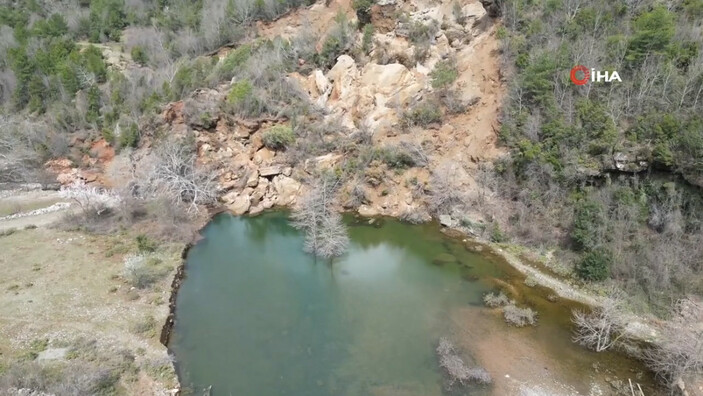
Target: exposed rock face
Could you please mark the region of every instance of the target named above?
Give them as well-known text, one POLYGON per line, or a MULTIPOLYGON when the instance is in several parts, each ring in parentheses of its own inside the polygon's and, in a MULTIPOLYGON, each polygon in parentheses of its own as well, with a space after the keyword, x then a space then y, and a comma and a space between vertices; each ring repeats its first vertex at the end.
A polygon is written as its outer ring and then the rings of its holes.
MULTIPOLYGON (((347 55, 343 55, 338 58, 337 62, 325 77, 318 70, 313 74, 316 90, 310 92, 312 100, 319 105, 327 107, 331 113, 329 117, 339 119, 345 128, 354 129, 359 125, 363 124, 375 129, 382 125, 391 125, 397 123, 395 108, 399 106, 408 106, 411 101, 419 99, 421 91, 428 87, 427 77, 410 71, 404 66, 398 63, 383 65, 369 63, 360 70, 353 58, 347 55)), ((304 82, 300 82, 304 85, 311 85, 304 82)))
MULTIPOLYGON (((314 69, 301 60, 299 70, 288 75, 287 80, 298 84, 316 110, 311 116, 335 126, 340 137, 369 142, 376 148, 412 147, 423 159, 417 166, 396 168, 384 159, 371 161, 356 177, 340 188, 340 203, 365 215, 399 215, 412 212, 427 213, 424 198, 432 171, 445 161, 455 162, 459 169, 454 176, 458 188, 469 189, 476 184, 472 176, 479 163, 494 159, 503 152, 496 146, 497 114, 504 90, 495 53, 499 48, 491 21, 485 18, 486 12, 478 0, 461 1, 461 14, 458 18, 454 0, 440 0, 428 3, 424 0, 379 0, 373 7, 371 14, 375 29, 368 54, 340 55, 330 70, 314 69), (449 113, 431 83, 433 70, 439 61, 454 59, 459 76, 450 88, 467 111, 449 113), (429 103, 444 113, 442 121, 427 127, 407 126, 400 121, 417 105, 429 103), (419 56, 418 46, 409 39, 411 23, 431 25, 425 56, 419 56), (406 14, 410 20, 399 23, 398 13, 406 14)), ((288 123, 287 119, 244 119, 221 109, 230 85, 224 84, 213 88, 198 90, 184 100, 166 105, 161 116, 145 133, 137 154, 142 155, 152 149, 150 137, 158 130, 179 137, 194 135, 197 146, 198 163, 215 168, 222 203, 236 214, 257 213, 276 205, 293 205, 304 189, 303 180, 321 170, 337 170, 351 160, 345 152, 319 152, 316 157, 291 160, 286 150, 274 150, 263 146, 262 134, 276 124, 288 123)), ((318 50, 335 22, 335 15, 341 12, 353 19, 355 14, 350 2, 334 1, 328 7, 321 3, 298 9, 272 23, 257 23, 261 37, 294 36, 307 29, 317 37, 318 50)), ((95 178, 69 167, 61 170, 63 180, 95 178)), ((361 34, 355 31, 353 40, 361 40, 361 34)), ((212 56, 222 57, 226 53, 218 52, 212 56)))
POLYGON ((649 164, 649 163, 646 159, 631 155, 627 153, 619 152, 613 153, 613 160, 614 166, 617 170, 625 172, 640 172, 646 170, 649 164))
POLYGON ((640 148, 636 147, 631 147, 613 153, 612 155, 604 156, 603 160, 602 169, 605 171, 613 171, 633 173, 641 172, 647 170, 650 165, 649 153, 644 151, 640 148))

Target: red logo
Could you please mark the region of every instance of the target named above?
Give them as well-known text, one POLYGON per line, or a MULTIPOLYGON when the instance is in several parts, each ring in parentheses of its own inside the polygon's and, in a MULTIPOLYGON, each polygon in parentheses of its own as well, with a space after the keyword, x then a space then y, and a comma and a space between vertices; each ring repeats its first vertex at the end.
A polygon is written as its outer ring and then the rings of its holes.
POLYGON ((590 79, 590 70, 586 67, 581 65, 577 65, 571 69, 570 76, 572 82, 576 85, 585 85, 590 79), (577 72, 583 72, 583 78, 577 78, 577 72))

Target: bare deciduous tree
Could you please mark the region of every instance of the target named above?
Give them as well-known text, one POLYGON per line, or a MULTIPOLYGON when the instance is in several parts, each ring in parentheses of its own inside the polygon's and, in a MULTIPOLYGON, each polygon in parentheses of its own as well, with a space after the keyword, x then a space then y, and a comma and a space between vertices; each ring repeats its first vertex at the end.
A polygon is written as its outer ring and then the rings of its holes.
POLYGON ((78 180, 69 186, 62 189, 60 195, 75 202, 79 206, 86 217, 92 217, 101 215, 110 209, 117 207, 121 201, 120 197, 112 191, 98 188, 94 186, 86 186, 83 181, 78 180))
POLYGON ((133 189, 135 195, 143 197, 165 197, 177 204, 187 204, 189 212, 193 213, 198 211, 200 205, 205 205, 213 203, 216 197, 214 176, 210 170, 200 167, 196 163, 197 157, 194 148, 182 141, 174 140, 168 140, 158 147, 152 157, 145 161, 141 167, 135 170, 133 189))
POLYGON ((645 360, 650 368, 669 386, 673 386, 688 375, 703 373, 703 304, 699 301, 695 301, 691 299, 682 299, 674 307, 674 316, 666 325, 662 331, 660 340, 655 347, 645 352, 645 360))
POLYGON ((340 216, 332 206, 335 197, 336 183, 323 177, 322 180, 315 181, 310 191, 304 196, 300 200, 292 215, 294 227, 304 230, 306 234, 305 243, 305 250, 311 253, 326 259, 341 255, 347 250, 349 242, 345 227, 340 216))
POLYGON ((38 156, 32 148, 29 138, 31 126, 29 122, 26 122, 21 125, 11 118, 0 117, 0 183, 13 183, 29 181, 32 177, 37 164, 38 156), (21 133, 19 129, 25 129, 25 134, 21 133))
POLYGON ((430 189, 429 206, 432 211, 439 214, 450 213, 457 206, 464 204, 465 200, 464 194, 460 188, 457 188, 455 181, 457 169, 456 165, 446 162, 439 165, 432 173, 430 180, 430 189))
POLYGON ((602 305, 589 313, 579 310, 573 310, 572 322, 576 325, 575 334, 573 340, 578 343, 597 352, 602 352, 612 347, 623 335, 624 323, 622 317, 622 313, 623 299, 621 294, 617 293, 613 293, 610 297, 606 299, 602 305))

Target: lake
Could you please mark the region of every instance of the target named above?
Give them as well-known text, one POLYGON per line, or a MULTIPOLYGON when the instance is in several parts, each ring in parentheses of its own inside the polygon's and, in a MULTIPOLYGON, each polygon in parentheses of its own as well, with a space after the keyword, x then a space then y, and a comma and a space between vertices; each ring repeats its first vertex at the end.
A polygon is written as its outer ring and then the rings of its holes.
POLYGON ((443 235, 436 224, 415 226, 388 219, 375 220, 347 218, 351 243, 348 254, 332 261, 319 260, 303 252, 303 235, 289 225, 286 212, 272 212, 256 217, 216 216, 203 231, 203 239, 188 251, 184 281, 177 295, 176 320, 169 346, 175 357, 183 389, 198 395, 211 386, 212 395, 460 395, 525 394, 529 390, 548 390, 554 394, 587 394, 597 387, 610 395, 605 377, 636 380, 649 389, 652 380, 635 362, 613 353, 595 354, 570 343, 569 312, 574 305, 566 301, 548 302, 546 289, 525 287, 521 276, 504 262, 470 250, 464 242, 443 235), (452 340, 464 362, 485 367, 494 377, 494 385, 450 386, 439 367, 435 351, 440 336, 452 340), (518 301, 539 310, 539 326, 519 329, 505 325, 499 311, 483 307, 482 295, 500 288, 512 292, 518 301))

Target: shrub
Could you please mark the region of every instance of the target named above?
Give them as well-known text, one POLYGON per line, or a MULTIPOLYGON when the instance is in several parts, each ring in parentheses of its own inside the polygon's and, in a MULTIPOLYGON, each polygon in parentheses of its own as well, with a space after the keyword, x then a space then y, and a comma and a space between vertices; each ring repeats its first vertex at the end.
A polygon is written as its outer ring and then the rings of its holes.
POLYGON ((674 15, 663 6, 659 6, 651 11, 642 14, 634 20, 633 26, 635 31, 627 49, 626 60, 635 63, 639 63, 648 55, 652 53, 662 53, 668 46, 675 33, 676 28, 674 15))
POLYGON ((166 268, 161 268, 158 261, 148 260, 146 255, 139 254, 137 255, 129 255, 124 258, 124 276, 131 285, 139 289, 145 289, 149 287, 167 274, 169 270, 166 268))
POLYGON ((223 78, 231 78, 234 74, 237 68, 241 67, 250 58, 252 51, 252 46, 249 44, 244 44, 229 52, 221 64, 218 71, 223 78))
POLYGON ((235 112, 239 112, 245 115, 254 117, 259 115, 265 110, 265 106, 254 93, 254 88, 252 84, 249 80, 244 79, 233 84, 227 96, 227 102, 235 112))
POLYGON ((409 151, 400 146, 386 146, 376 151, 376 152, 380 160, 386 164, 391 168, 398 169, 403 169, 415 166, 417 165, 417 161, 411 154, 409 151))
POLYGON ((452 60, 444 60, 437 63, 437 64, 430 74, 432 87, 436 89, 445 89, 449 87, 458 77, 458 73, 455 62, 452 60))
POLYGON ((156 242, 152 241, 149 237, 143 234, 141 234, 136 237, 137 246, 140 253, 149 252, 153 252, 156 250, 157 246, 156 242))
POLYGON ((262 133, 262 141, 265 146, 270 149, 277 150, 283 149, 289 146, 295 142, 295 135, 291 127, 283 125, 276 125, 262 133))
POLYGON ((527 325, 535 325, 536 321, 536 312, 529 308, 520 308, 512 303, 503 308, 503 315, 506 322, 517 327, 523 327, 527 325))
POLYGON ((117 393, 117 385, 120 378, 119 365, 126 362, 116 362, 99 360, 87 362, 70 359, 70 360, 50 365, 34 362, 21 361, 11 365, 0 376, 0 389, 10 392, 4 394, 61 395, 100 395, 117 393), (22 392, 32 389, 28 393, 22 392))
POLYGON ((95 187, 88 187, 81 181, 76 181, 70 186, 62 188, 60 195, 63 198, 70 199, 78 204, 84 216, 93 218, 100 216, 109 211, 117 207, 122 201, 120 197, 112 191, 99 189, 95 187))
POLYGON ((576 102, 576 108, 584 135, 591 141, 589 149, 590 153, 595 155, 608 152, 615 142, 617 137, 617 130, 615 125, 605 106, 598 102, 586 99, 576 102))
POLYGON ((422 102, 409 110, 403 114, 401 123, 404 127, 417 126, 425 127, 434 123, 440 123, 442 119, 442 114, 437 104, 429 102, 422 102))
POLYGON ((428 25, 416 20, 408 23, 407 25, 408 33, 408 37, 415 45, 428 43, 433 39, 436 33, 439 29, 437 22, 433 19, 428 25))
POLYGON ((123 7, 125 2, 118 0, 96 0, 90 2, 90 24, 89 39, 93 42, 97 42, 106 39, 114 41, 119 41, 122 32, 122 28, 126 25, 126 16, 123 7))
POLYGON ((324 67, 329 67, 333 66, 339 56, 343 54, 349 47, 350 39, 348 23, 343 14, 341 14, 336 17, 337 23, 332 29, 325 40, 322 44, 322 48, 317 56, 318 64, 324 67))
POLYGON ((153 316, 150 315, 135 323, 130 326, 130 331, 136 334, 141 335, 148 337, 154 337, 156 334, 157 322, 153 316))
POLYGON ((575 210, 573 227, 571 233, 571 237, 576 248, 580 250, 590 250, 596 247, 600 242, 600 229, 603 222, 603 209, 600 204, 592 200, 583 200, 578 202, 575 210))
POLYGON ((508 241, 508 236, 502 231, 497 223, 494 223, 492 227, 491 228, 490 238, 491 242, 498 243, 504 243, 508 241))
POLYGON ((142 66, 146 65, 148 61, 148 56, 145 49, 141 46, 134 46, 131 51, 131 56, 133 60, 133 61, 142 66))
POLYGON ((128 147, 134 148, 137 147, 139 140, 139 131, 138 127, 136 123, 132 123, 126 128, 122 131, 119 137, 119 144, 121 148, 128 147))
POLYGON ((371 8, 374 4, 374 0, 353 0, 352 6, 356 13, 360 26, 363 26, 371 23, 371 8))
POLYGON ((553 94, 554 84, 554 76, 557 70, 557 64, 554 58, 553 54, 543 54, 528 62, 530 63, 526 65, 526 69, 522 76, 521 86, 525 89, 525 96, 535 104, 549 106, 554 100, 553 94))
POLYGON ((607 279, 610 273, 610 269, 612 262, 612 255, 609 250, 602 248, 588 252, 577 265, 577 274, 583 279, 591 281, 601 281, 607 279))
POLYGON ((473 382, 484 384, 488 384, 492 382, 491 376, 485 369, 478 367, 468 367, 464 361, 458 355, 455 347, 450 341, 443 337, 439 341, 436 351, 439 359, 439 365, 445 370, 449 377, 449 384, 450 388, 457 381, 463 385, 473 382))
POLYGON ((501 307, 510 304, 511 302, 507 296, 502 292, 496 293, 498 294, 493 293, 489 293, 484 296, 483 299, 485 305, 491 308, 501 307))
POLYGON ((531 275, 528 275, 524 281, 524 284, 529 287, 533 287, 537 286, 538 283, 536 278, 531 275))
POLYGON ((703 372, 703 348, 701 348, 701 340, 703 340, 703 328, 701 324, 703 320, 703 303, 692 299, 681 299, 674 305, 672 318, 663 326, 657 344, 645 352, 644 360, 653 371, 668 385, 673 389, 678 387, 679 381, 688 377, 693 378, 703 372))
POLYGON ((367 24, 363 29, 362 44, 362 50, 364 53, 368 53, 372 49, 374 29, 373 25, 369 24, 367 24))
POLYGON ((87 108, 85 116, 86 122, 93 123, 100 124, 101 93, 99 89, 96 85, 92 85, 87 91, 87 108))
POLYGON ((240 80, 233 84, 227 96, 228 103, 233 104, 238 104, 244 102, 246 99, 251 97, 253 93, 253 88, 251 84, 248 80, 240 80))
POLYGON ((7 236, 9 236, 17 232, 17 229, 15 228, 9 228, 5 230, 0 230, 0 237, 7 236))

